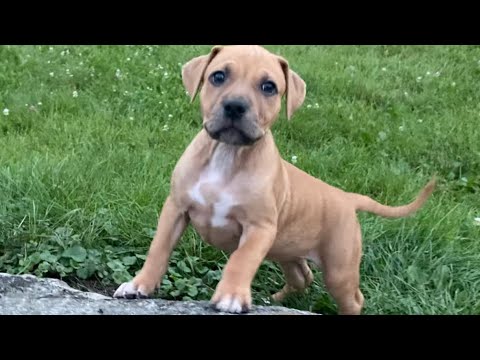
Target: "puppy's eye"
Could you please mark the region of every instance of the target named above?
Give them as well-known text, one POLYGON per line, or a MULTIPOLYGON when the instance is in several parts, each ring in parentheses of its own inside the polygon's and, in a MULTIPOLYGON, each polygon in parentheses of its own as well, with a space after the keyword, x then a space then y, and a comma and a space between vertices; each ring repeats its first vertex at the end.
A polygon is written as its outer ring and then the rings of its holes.
POLYGON ((221 71, 215 71, 210 77, 210 81, 213 85, 218 86, 219 86, 225 82, 226 76, 225 72, 221 71))
POLYGON ((276 84, 271 81, 267 81, 261 84, 261 88, 264 94, 270 96, 277 94, 277 89, 276 84))

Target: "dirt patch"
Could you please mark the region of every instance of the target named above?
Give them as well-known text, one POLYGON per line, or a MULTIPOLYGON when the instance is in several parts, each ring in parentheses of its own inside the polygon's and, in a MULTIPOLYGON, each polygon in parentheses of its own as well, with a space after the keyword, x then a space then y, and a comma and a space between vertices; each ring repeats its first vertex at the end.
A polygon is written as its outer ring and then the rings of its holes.
POLYGON ((92 292, 100 294, 106 296, 112 297, 114 293, 118 286, 114 284, 105 284, 99 281, 95 280, 68 279, 68 280, 64 279, 65 282, 71 287, 78 290, 86 292, 92 292))
POLYGON ((11 278, 1 279, 6 282, 4 283, 0 283, 0 293, 5 295, 7 291, 10 291, 14 289, 19 290, 21 290, 29 286, 35 281, 29 278, 13 277, 9 277, 11 278))

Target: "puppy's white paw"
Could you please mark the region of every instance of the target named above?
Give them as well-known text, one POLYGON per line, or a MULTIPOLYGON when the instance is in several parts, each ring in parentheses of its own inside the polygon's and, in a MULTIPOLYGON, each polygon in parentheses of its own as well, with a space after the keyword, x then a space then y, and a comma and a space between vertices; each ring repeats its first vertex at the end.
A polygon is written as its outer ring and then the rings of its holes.
POLYGON ((227 295, 220 298, 220 300, 213 305, 216 310, 221 312, 238 314, 245 313, 249 311, 249 306, 238 297, 236 296, 227 295))
POLYGON ((249 312, 252 306, 251 291, 249 287, 242 284, 238 284, 231 282, 226 282, 222 279, 217 286, 215 293, 214 293, 210 302, 214 309, 221 312, 237 314, 249 312))
POLYGON ((141 298, 148 298, 148 296, 147 292, 143 290, 141 286, 137 287, 132 281, 129 282, 126 282, 120 285, 113 295, 114 298, 138 299, 141 298))

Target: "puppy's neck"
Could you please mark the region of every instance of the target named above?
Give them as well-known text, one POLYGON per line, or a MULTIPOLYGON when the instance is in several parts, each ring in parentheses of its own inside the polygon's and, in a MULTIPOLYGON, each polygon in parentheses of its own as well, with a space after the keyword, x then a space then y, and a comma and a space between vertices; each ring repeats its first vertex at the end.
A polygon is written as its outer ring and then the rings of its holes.
POLYGON ((219 175, 223 176, 227 176, 232 174, 239 152, 238 148, 234 146, 222 143, 215 141, 211 149, 211 153, 209 163, 210 168, 215 170, 219 175))
POLYGON ((271 151, 276 149, 271 131, 269 129, 262 138, 252 145, 244 146, 238 146, 226 144, 212 139, 207 135, 208 139, 209 154, 208 159, 208 166, 213 167, 225 176, 232 176, 240 169, 245 169, 249 167, 261 166, 261 163, 267 159, 272 159, 271 155, 271 151))

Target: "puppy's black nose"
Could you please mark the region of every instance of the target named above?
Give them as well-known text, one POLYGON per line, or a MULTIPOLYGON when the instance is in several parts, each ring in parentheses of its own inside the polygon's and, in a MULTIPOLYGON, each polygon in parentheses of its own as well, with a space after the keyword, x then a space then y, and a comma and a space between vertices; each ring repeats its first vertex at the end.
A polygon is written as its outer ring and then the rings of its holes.
POLYGON ((237 120, 241 118, 245 113, 248 109, 248 105, 246 101, 242 99, 231 99, 233 100, 229 100, 225 101, 223 105, 224 109, 225 117, 226 117, 232 120, 237 120))

